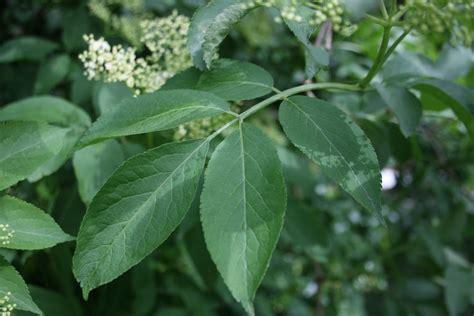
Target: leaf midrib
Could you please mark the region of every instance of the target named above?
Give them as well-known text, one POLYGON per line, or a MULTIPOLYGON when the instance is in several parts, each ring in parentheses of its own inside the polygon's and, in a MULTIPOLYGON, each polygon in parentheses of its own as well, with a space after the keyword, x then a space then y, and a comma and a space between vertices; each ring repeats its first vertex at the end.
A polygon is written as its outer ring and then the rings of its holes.
POLYGON ((248 275, 247 252, 247 248, 248 250, 247 243, 248 243, 247 238, 247 208, 246 185, 247 181, 246 177, 245 158, 244 142, 243 137, 242 122, 240 122, 239 127, 240 148, 241 152, 241 156, 242 164, 241 162, 242 174, 243 178, 241 183, 242 183, 243 188, 242 192, 243 196, 242 198, 243 202, 244 232, 244 268, 245 274, 244 278, 245 282, 245 288, 247 299, 249 298, 248 287, 248 275))

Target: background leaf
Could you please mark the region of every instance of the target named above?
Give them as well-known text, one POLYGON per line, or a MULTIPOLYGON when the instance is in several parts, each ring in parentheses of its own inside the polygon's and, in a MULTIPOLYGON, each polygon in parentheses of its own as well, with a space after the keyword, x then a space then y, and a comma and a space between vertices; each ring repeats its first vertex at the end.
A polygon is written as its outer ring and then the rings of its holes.
POLYGON ((474 92, 473 90, 456 84, 451 82, 438 79, 417 79, 412 83, 412 87, 435 98, 435 100, 443 105, 451 108, 456 115, 464 124, 472 138, 474 138, 474 92))
MULTIPOLYGON (((41 164, 33 171, 27 175, 29 181, 33 182, 38 180, 43 177, 51 174, 61 167, 70 156, 72 151, 87 127, 90 125, 90 119, 87 113, 80 108, 60 98, 48 96, 34 97, 28 98, 9 104, 0 110, 0 121, 23 121, 40 122, 44 129, 48 129, 55 130, 59 135, 54 141, 54 154, 51 154, 49 159, 41 164), (52 125, 44 125, 44 123, 49 123, 65 127, 60 129, 52 125)), ((33 135, 25 135, 25 138, 29 137, 33 137, 33 135)), ((16 131, 21 134, 21 127, 16 131)), ((14 141, 11 137, 9 141, 14 141)))
POLYGON ((89 204, 92 199, 109 177, 115 170, 126 158, 121 145, 115 140, 108 140, 92 145, 88 146, 79 150, 74 153, 73 162, 74 171, 78 182, 78 188, 81 198, 84 203, 89 204))
POLYGON ((73 269, 76 279, 80 282, 86 297, 91 290, 116 278, 139 262, 163 242, 179 224, 188 210, 194 197, 207 154, 208 146, 207 141, 190 141, 182 143, 173 143, 164 145, 133 157, 124 163, 107 181, 92 201, 82 223, 77 240, 77 245, 73 260, 73 269))
POLYGON ((0 191, 15 184, 31 175, 41 168, 57 155, 61 152, 64 139, 70 129, 52 126, 45 123, 27 122, 8 122, 6 123, 0 123, 0 191))
POLYGON ((370 142, 359 127, 335 106, 319 99, 301 96, 294 96, 281 103, 279 116, 280 121, 287 136, 296 146, 316 163, 328 175, 367 209, 376 213, 380 214, 380 173, 376 154, 370 142))
POLYGON ((32 250, 49 248, 61 243, 73 240, 74 238, 63 232, 61 228, 56 223, 52 217, 33 205, 11 196, 0 197, 0 223, 10 225, 6 232, 13 231, 12 236, 8 241, 8 245, 0 243, 0 247, 13 249, 32 250))
POLYGON ((385 85, 377 82, 374 86, 387 106, 392 109, 397 117, 403 134, 407 137, 412 135, 415 133, 416 129, 420 122, 422 114, 422 108, 421 103, 415 95, 410 92, 407 88, 395 85, 385 85))
POLYGON ((69 71, 71 60, 67 53, 52 57, 40 66, 34 88, 35 94, 40 94, 47 93, 57 85, 65 78, 69 71))
POLYGON ((205 178, 204 187, 201 198, 201 217, 206 243, 211 256, 223 278, 236 300, 240 302, 249 313, 252 309, 252 301, 266 271, 281 230, 286 206, 286 195, 280 162, 275 149, 270 141, 265 135, 252 125, 242 124, 239 129, 226 138, 216 149, 211 158, 205 178))
MULTIPOLYGON (((46 289, 41 287, 33 286, 28 286, 34 301, 38 304, 45 316, 63 316, 65 315, 78 316, 82 315, 77 308, 72 308, 70 300, 61 294, 57 292, 46 289)), ((24 316, 33 315, 32 313, 23 311, 15 311, 15 316, 24 316)))
POLYGON ((65 126, 80 125, 78 126, 88 127, 91 122, 89 116, 84 110, 65 100, 57 97, 49 96, 37 96, 23 99, 6 105, 0 109, 0 121, 27 121, 53 123, 58 125, 65 126))
POLYGON ((47 55, 58 48, 57 44, 48 40, 35 37, 29 37, 25 36, 10 40, 4 43, 0 47, 0 63, 6 63, 18 61, 22 60, 37 61, 41 60, 47 55))

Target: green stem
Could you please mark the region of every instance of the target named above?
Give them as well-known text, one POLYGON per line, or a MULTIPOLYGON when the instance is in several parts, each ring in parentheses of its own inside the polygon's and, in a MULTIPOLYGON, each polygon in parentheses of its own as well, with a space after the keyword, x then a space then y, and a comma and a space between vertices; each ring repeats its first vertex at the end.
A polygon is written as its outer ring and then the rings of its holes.
POLYGON ((386 21, 389 17, 387 9, 385 5, 385 1, 384 0, 380 0, 380 7, 382 14, 385 20, 386 18, 386 21))
POLYGON ((371 81, 375 76, 384 62, 385 55, 387 51, 388 46, 390 37, 391 25, 389 25, 384 27, 382 42, 381 44, 375 60, 371 68, 365 78, 363 78, 359 84, 360 88, 365 88, 371 81))
POLYGON ((389 21, 386 20, 369 14, 364 15, 373 22, 380 25, 384 27, 386 27, 390 25, 389 21))
POLYGON ((221 127, 208 137, 206 141, 210 141, 216 137, 229 127, 239 121, 242 121, 253 114, 262 109, 270 105, 275 102, 283 100, 293 95, 313 90, 319 90, 323 89, 332 90, 359 91, 363 90, 359 86, 350 84, 328 82, 326 83, 314 83, 302 85, 295 87, 282 91, 275 89, 275 91, 280 91, 272 96, 258 103, 246 111, 242 113, 236 118, 230 121, 221 127))
POLYGON ((412 28, 410 28, 406 30, 397 38, 386 52, 381 62, 381 65, 383 65, 391 54, 395 51, 396 48, 410 32, 411 32, 412 28))
POLYGON ((326 89, 339 90, 354 91, 358 91, 362 90, 358 86, 349 84, 326 82, 328 83, 315 83, 302 85, 279 92, 281 93, 276 94, 271 97, 266 99, 252 107, 246 111, 240 114, 239 117, 242 120, 273 103, 287 98, 290 96, 300 93, 315 90, 326 89))

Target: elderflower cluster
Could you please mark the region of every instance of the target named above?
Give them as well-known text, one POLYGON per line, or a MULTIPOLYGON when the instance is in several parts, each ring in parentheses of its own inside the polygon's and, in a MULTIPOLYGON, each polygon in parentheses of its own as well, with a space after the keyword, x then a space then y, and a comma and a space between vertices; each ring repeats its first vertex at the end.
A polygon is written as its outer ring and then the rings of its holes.
POLYGON ((11 316, 13 311, 16 307, 18 305, 11 303, 11 292, 7 292, 6 295, 3 296, 3 298, 0 298, 0 316, 11 316))
POLYGON ((190 22, 189 18, 178 14, 176 10, 167 17, 159 19, 150 20, 146 20, 141 23, 142 34, 141 41, 151 51, 150 61, 156 63, 166 65, 166 71, 176 72, 192 65, 191 56, 187 53, 187 38, 190 22))
POLYGON ((0 224, 0 241, 1 245, 8 245, 13 237, 15 232, 14 230, 10 228, 9 224, 0 224))
POLYGON ((407 11, 405 19, 409 27, 413 27, 419 32, 423 34, 432 34, 444 36, 451 35, 453 41, 471 47, 474 43, 473 33, 474 34, 474 0, 452 0, 448 1, 440 0, 407 0, 403 9, 407 11))
POLYGON ((154 20, 146 20, 141 23, 142 35, 140 39, 151 53, 144 57, 137 57, 136 49, 131 47, 125 48, 120 45, 111 45, 103 38, 95 39, 93 35, 85 35, 84 39, 88 44, 88 49, 78 56, 85 68, 85 74, 89 80, 102 80, 106 82, 123 82, 137 95, 144 92, 152 92, 157 90, 171 77, 176 73, 187 68, 192 65, 191 58, 186 48, 186 37, 190 22, 188 18, 173 12, 170 16, 154 20))
POLYGON ((353 33, 355 26, 351 24, 345 16, 345 12, 343 4, 340 0, 312 0, 308 1, 304 0, 293 0, 289 1, 275 0, 250 0, 242 5, 244 9, 249 9, 258 6, 275 7, 279 8, 282 19, 298 22, 302 22, 306 20, 311 25, 316 27, 326 22, 326 21, 331 22, 332 28, 335 32, 338 32, 345 36, 347 36, 353 33), (312 15, 309 20, 306 19, 299 14, 299 8, 303 6, 312 10, 312 15))

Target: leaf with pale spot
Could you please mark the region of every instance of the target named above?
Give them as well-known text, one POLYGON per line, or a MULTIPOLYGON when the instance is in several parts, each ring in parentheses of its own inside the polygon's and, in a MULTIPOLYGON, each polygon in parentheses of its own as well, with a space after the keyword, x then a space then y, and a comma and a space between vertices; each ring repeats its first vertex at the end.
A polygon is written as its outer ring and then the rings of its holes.
POLYGON ((379 167, 376 154, 370 142, 361 129, 345 114, 335 106, 319 99, 302 96, 296 96, 288 99, 281 104, 279 115, 280 121, 287 136, 297 147, 321 167, 321 169, 366 208, 371 211, 380 214, 380 202, 381 182, 379 167))

